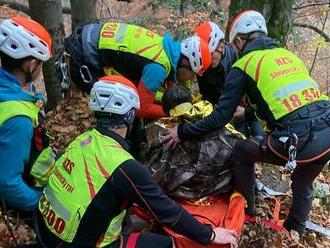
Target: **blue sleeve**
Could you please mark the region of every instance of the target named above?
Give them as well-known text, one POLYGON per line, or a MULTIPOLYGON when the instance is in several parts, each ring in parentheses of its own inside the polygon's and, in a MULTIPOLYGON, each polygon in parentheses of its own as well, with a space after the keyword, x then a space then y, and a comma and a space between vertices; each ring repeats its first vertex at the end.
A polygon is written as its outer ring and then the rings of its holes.
POLYGON ((23 181, 22 176, 24 169, 24 165, 28 162, 30 153, 31 141, 33 134, 33 129, 32 122, 29 118, 21 116, 17 116, 6 121, 0 128, 0 196, 10 205, 15 208, 26 211, 32 211, 36 208, 41 193, 37 190, 29 186, 23 181))
POLYGON ((162 84, 163 85, 166 78, 166 71, 164 67, 157 63, 151 63, 147 65, 146 65, 143 70, 141 80, 144 84, 147 89, 154 93, 161 88, 162 84))

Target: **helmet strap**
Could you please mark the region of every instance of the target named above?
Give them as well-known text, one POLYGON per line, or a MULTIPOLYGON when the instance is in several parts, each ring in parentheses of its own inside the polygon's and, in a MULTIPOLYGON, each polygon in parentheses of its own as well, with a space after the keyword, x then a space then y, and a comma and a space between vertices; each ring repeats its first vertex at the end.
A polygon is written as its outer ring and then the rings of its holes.
MULTIPOLYGON (((246 41, 245 42, 241 49, 236 46, 238 50, 238 54, 240 58, 241 56, 242 58, 243 52, 246 46, 250 39, 250 34, 246 34, 242 35, 238 35, 237 37, 239 37, 242 41, 246 41)), ((237 39, 236 37, 235 39, 237 39)))
POLYGON ((128 127, 132 125, 134 121, 135 117, 135 111, 136 110, 132 109, 131 110, 127 112, 124 116, 124 121, 125 123, 128 127))
POLYGON ((21 69, 24 74, 26 83, 30 83, 32 80, 32 75, 36 69, 33 69, 31 72, 28 67, 28 69, 24 69, 21 65, 21 69))
POLYGON ((178 69, 179 68, 187 68, 191 70, 191 66, 188 58, 181 54, 177 64, 178 69))
POLYGON ((261 36, 265 36, 265 34, 261 32, 257 31, 256 32, 252 32, 245 35, 244 37, 240 36, 239 37, 243 40, 245 40, 245 43, 241 50, 239 52, 240 58, 242 54, 246 47, 248 43, 257 38, 261 36))
POLYGON ((22 63, 20 67, 25 76, 26 83, 28 83, 32 82, 32 76, 38 68, 40 64, 43 61, 33 58, 31 62, 34 60, 36 60, 35 66, 31 71, 29 65, 27 69, 25 69, 22 65, 22 63))

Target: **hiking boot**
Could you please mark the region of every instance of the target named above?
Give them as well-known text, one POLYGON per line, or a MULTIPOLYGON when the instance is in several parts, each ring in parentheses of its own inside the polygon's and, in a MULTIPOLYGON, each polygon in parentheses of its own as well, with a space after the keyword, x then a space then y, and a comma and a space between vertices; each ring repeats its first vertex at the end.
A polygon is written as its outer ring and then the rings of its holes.
POLYGON ((283 224, 283 228, 284 227, 290 232, 292 230, 293 230, 299 233, 299 235, 304 235, 306 232, 305 224, 303 224, 293 223, 296 222, 290 219, 288 217, 283 224))

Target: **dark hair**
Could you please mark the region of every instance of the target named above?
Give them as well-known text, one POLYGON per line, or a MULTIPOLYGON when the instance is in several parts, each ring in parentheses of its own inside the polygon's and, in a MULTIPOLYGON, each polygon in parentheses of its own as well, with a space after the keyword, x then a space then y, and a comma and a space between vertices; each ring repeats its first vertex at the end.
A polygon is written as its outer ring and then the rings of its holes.
POLYGON ((173 87, 166 89, 166 90, 162 98, 162 105, 164 110, 167 115, 169 115, 169 111, 179 104, 187 102, 192 102, 192 97, 190 93, 186 88, 182 87, 173 87))
POLYGON ((133 124, 133 122, 135 118, 135 111, 136 110, 132 109, 131 110, 124 114, 123 115, 106 112, 102 112, 96 111, 95 113, 96 123, 98 127, 108 128, 115 129, 119 128, 128 127, 133 124))
POLYGON ((3 68, 9 71, 12 71, 14 69, 19 68, 24 61, 34 58, 31 56, 20 59, 15 59, 9 56, 1 51, 0 50, 1 65, 3 68))

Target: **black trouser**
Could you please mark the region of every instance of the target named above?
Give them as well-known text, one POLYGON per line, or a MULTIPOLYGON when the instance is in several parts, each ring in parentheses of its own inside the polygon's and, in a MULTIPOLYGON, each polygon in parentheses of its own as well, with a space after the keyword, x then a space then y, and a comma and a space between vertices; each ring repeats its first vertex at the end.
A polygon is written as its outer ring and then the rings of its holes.
MULTIPOLYGON (((312 205, 313 195, 313 181, 323 169, 325 165, 330 159, 330 152, 324 154, 320 157, 318 156, 323 151, 329 150, 330 144, 329 138, 330 134, 329 120, 326 120, 328 124, 322 123, 319 125, 326 125, 319 130, 313 131, 313 140, 309 141, 310 136, 309 132, 305 135, 307 140, 302 149, 298 153, 297 158, 301 157, 308 158, 318 158, 310 162, 297 165, 291 176, 292 182, 291 186, 293 194, 292 203, 288 217, 285 223, 285 227, 290 230, 293 229, 302 234, 305 230, 305 223, 308 218, 308 214, 312 205)), ((251 215, 255 214, 255 179, 254 162, 263 162, 283 166, 286 164, 287 160, 276 155, 271 151, 268 144, 263 140, 256 138, 249 138, 251 139, 237 141, 232 150, 236 160, 234 171, 235 183, 238 191, 242 193, 246 199, 248 204, 247 213, 251 215)), ((284 150, 282 146, 280 149, 284 150)))
MULTIPOLYGON (((168 236, 152 233, 143 233, 141 234, 140 234, 136 242, 134 247, 137 248, 155 248, 153 247, 162 248, 172 248, 173 244, 172 239, 168 236)), ((128 237, 122 237, 122 241, 118 240, 107 246, 105 247, 108 248, 126 248, 128 244, 127 243, 128 237), (124 242, 123 244, 120 242, 124 242)), ((65 244, 62 242, 58 242, 56 246, 46 246, 46 247, 39 244, 35 244, 32 246, 26 246, 26 248, 37 248, 56 247, 71 248, 75 248, 78 246, 69 244, 65 244)), ((133 248, 130 245, 129 248, 133 248)))
POLYGON ((266 134, 265 133, 262 128, 260 124, 257 120, 253 121, 248 121, 250 122, 245 121, 245 119, 237 120, 233 119, 231 122, 231 123, 235 128, 237 130, 243 134, 247 137, 261 137, 266 134))
MULTIPOLYGON (((141 233, 138 237, 137 239, 134 247, 137 248, 172 248, 173 244, 172 239, 168 236, 152 233, 141 233)), ((128 246, 128 241, 129 237, 123 236, 122 237, 121 241, 117 241, 113 243, 109 246, 106 247, 111 248, 126 248, 126 247, 130 248, 132 247, 128 246)))
MULTIPOLYGON (((268 149, 265 151, 261 151, 258 140, 253 138, 239 141, 234 145, 234 150, 237 161, 234 170, 235 184, 239 192, 243 194, 247 201, 248 208, 246 210, 248 214, 253 215, 255 211, 255 176, 254 163, 255 161, 268 163, 276 165, 284 166, 287 161, 280 159, 268 149)), ((290 229, 294 229, 300 233, 304 232, 306 222, 311 206, 313 198, 313 181, 322 170, 327 161, 330 159, 330 154, 329 154, 309 165, 298 165, 291 176, 292 182, 291 186, 293 194, 292 203, 289 215, 286 221, 286 226, 290 229)))
MULTIPOLYGON (((68 243, 63 241, 56 236, 50 231, 48 229, 44 223, 43 218, 38 210, 36 215, 35 222, 35 230, 39 246, 35 247, 51 248, 55 247, 68 248, 87 247, 82 245, 68 243)), ((172 248, 173 245, 171 237, 163 235, 152 233, 143 233, 138 236, 134 248, 154 248, 152 247, 161 248, 172 248)), ((126 248, 128 244, 129 239, 129 235, 122 235, 121 238, 107 246, 107 248, 126 248)))

